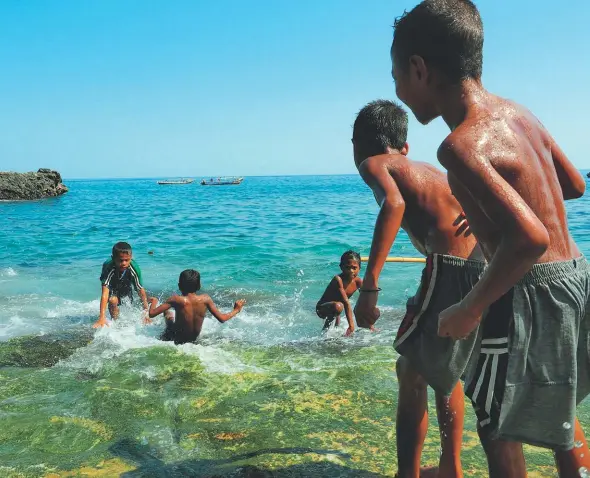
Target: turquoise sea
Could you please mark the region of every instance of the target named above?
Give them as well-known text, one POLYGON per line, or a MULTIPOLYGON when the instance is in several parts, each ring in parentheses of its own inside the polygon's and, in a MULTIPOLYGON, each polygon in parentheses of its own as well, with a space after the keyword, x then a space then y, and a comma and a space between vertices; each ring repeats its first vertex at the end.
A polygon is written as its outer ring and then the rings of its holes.
MULTIPOLYGON (((338 268, 339 256, 350 247, 367 256, 378 208, 370 191, 357 176, 304 176, 300 177, 249 177, 239 186, 203 187, 198 184, 159 187, 154 179, 120 180, 65 180, 71 191, 63 197, 36 202, 0 203, 3 232, 0 243, 0 476, 392 476, 395 472, 395 353, 390 346, 407 297, 415 291, 421 273, 421 264, 386 264, 381 283, 379 334, 360 330, 350 339, 343 338, 344 328, 324 336, 313 306, 338 268), (123 308, 121 319, 110 328, 94 331, 91 326, 98 316, 101 263, 109 257, 111 246, 120 239, 131 243, 149 293, 163 298, 175 291, 179 273, 187 267, 201 271, 203 287, 225 311, 240 297, 248 301, 243 313, 224 325, 207 318, 200 343, 176 346, 156 340, 164 325, 161 317, 151 326, 140 325, 140 309, 123 308)), ((588 195, 568 204, 569 226, 583 253, 590 255, 590 233, 586 215, 590 207, 588 195)), ((475 437, 472 412, 468 408, 464 460, 467 476, 485 476, 483 455, 475 437)), ((531 476, 553 476, 552 457, 543 450, 527 448, 531 476)), ((435 464, 439 451, 434 415, 424 455, 426 463, 435 464)), ((396 241, 391 255, 417 256, 403 231, 396 241)), ((590 428, 587 407, 583 404, 581 418, 587 432, 590 428)))

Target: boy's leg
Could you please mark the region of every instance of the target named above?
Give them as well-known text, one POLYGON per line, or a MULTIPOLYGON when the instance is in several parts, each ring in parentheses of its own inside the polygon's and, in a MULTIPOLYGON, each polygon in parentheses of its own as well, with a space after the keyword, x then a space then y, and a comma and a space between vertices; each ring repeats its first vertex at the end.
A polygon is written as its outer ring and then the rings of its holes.
POLYGON ((398 359, 396 367, 399 389, 396 423, 396 434, 398 469, 398 478, 420 478, 420 466, 422 449, 428 426, 427 393, 427 385, 420 375, 412 368, 408 360, 403 356, 398 359))
POLYGON ((340 315, 344 309, 344 305, 340 302, 333 301, 329 302, 323 303, 317 306, 316 311, 317 315, 321 318, 325 320, 323 330, 328 329, 332 322, 336 319, 336 325, 339 325, 340 321, 340 315))
POLYGON ((566 451, 554 451, 555 461, 559 476, 563 478, 575 476, 587 476, 582 474, 581 470, 585 469, 590 472, 590 451, 581 426, 577 418, 575 419, 574 441, 574 448, 566 451))
POLYGON ((523 451, 522 443, 490 439, 486 433, 482 433, 481 429, 478 426, 478 431, 482 445, 487 457, 489 473, 489 478, 527 478, 526 467, 523 451))
POLYGON ((108 306, 110 315, 113 320, 114 320, 118 319, 119 313, 119 309, 120 301, 118 297, 114 295, 109 298, 108 306))
POLYGON ((439 476, 447 478, 454 478, 463 476, 461 464, 461 450, 464 420, 464 396, 462 383, 458 382, 450 396, 445 396, 439 393, 435 393, 436 399, 437 413, 441 438, 441 443, 442 453, 439 464, 439 476))

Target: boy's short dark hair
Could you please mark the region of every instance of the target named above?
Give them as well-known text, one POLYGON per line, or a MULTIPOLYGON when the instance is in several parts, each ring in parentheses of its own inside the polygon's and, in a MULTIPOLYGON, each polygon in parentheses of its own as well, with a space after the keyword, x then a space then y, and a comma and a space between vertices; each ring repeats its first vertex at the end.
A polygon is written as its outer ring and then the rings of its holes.
POLYGON ((454 83, 469 78, 480 78, 482 74, 484 34, 482 21, 476 6, 469 0, 424 0, 410 11, 395 20, 392 53, 403 69, 407 68, 410 56, 415 55, 422 57, 429 66, 433 66, 446 75, 450 81, 454 83))
POLYGON ((179 279, 179 286, 180 290, 184 293, 192 293, 197 292, 201 287, 200 278, 200 274, 197 270, 189 269, 181 272, 179 279))
POLYGON ((359 265, 360 267, 361 262, 361 258, 359 253, 350 249, 342 254, 340 262, 342 263, 347 260, 352 259, 356 261, 359 265))
POLYGON ((353 127, 353 140, 378 146, 384 150, 388 147, 399 150, 403 148, 407 140, 408 122, 408 118, 407 114, 403 108, 395 102, 387 100, 376 100, 363 107, 358 114, 353 127))
POLYGON ((121 254, 130 254, 132 253, 132 249, 131 245, 126 242, 118 242, 113 246, 112 251, 112 257, 116 257, 121 254))

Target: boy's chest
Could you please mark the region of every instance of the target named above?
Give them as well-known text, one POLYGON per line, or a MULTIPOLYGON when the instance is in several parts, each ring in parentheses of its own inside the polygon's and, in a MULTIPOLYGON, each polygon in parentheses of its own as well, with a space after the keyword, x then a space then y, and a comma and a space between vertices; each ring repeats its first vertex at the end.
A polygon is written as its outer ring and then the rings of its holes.
POLYGON ((355 281, 351 281, 348 285, 343 283, 344 288, 345 292, 348 297, 352 296, 357 289, 357 285, 355 281))

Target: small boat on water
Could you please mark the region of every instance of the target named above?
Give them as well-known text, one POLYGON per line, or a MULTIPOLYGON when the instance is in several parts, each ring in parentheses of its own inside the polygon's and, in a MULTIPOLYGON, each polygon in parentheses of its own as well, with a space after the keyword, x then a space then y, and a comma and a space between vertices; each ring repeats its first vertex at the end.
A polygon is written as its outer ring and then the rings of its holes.
POLYGON ((215 186, 234 185, 238 185, 242 183, 244 178, 242 177, 220 177, 216 178, 211 178, 208 180, 204 179, 200 182, 202 186, 215 186))
POLYGON ((194 179, 183 179, 179 180, 167 180, 158 181, 156 182, 160 185, 179 185, 190 184, 194 182, 194 179))

